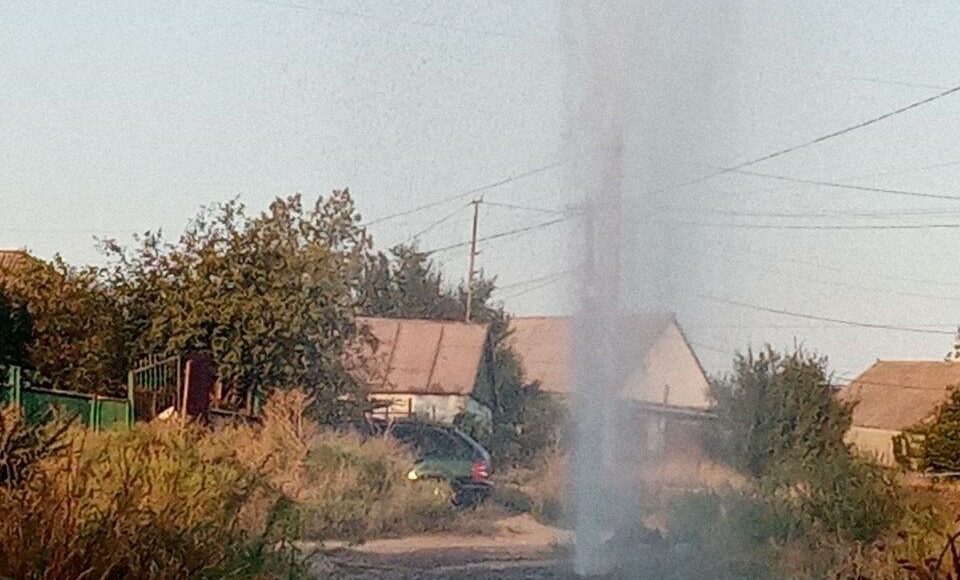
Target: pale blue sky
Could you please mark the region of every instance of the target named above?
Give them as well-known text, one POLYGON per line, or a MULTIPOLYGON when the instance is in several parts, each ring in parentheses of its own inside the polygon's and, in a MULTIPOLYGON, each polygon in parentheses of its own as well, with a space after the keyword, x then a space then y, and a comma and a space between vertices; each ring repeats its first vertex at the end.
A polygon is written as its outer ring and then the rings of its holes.
MULTIPOLYGON (((72 263, 97 262, 93 235, 130 239, 131 232, 160 227, 176 235, 201 205, 238 196, 258 209, 276 195, 351 187, 365 217, 371 219, 439 199, 556 161, 564 148, 564 66, 557 2, 528 0, 392 1, 109 0, 5 1, 0 6, 0 247, 26 247, 46 258, 59 251, 72 263)), ((800 142, 893 109, 960 82, 960 6, 953 2, 783 2, 731 0, 688 19, 650 9, 644 13, 635 48, 659 66, 639 67, 635 87, 642 116, 663 109, 643 126, 658 136, 656 153, 630 157, 626 190, 675 182, 800 142)), ((678 225, 669 227, 677 314, 693 342, 725 351, 766 340, 786 346, 795 338, 831 356, 839 372, 856 373, 875 358, 941 357, 952 345, 951 336, 843 327, 713 304, 696 297, 697 292, 822 316, 947 330, 960 319, 960 266, 952 251, 960 241, 959 230, 765 230, 678 225)), ((806 178, 960 195, 960 96, 953 96, 855 133, 755 167, 759 171, 806 178)), ((701 223, 814 224, 960 223, 960 202, 881 195, 730 175, 667 195, 672 212, 640 207, 629 214, 701 223), (884 217, 746 217, 715 213, 716 208, 736 212, 894 212, 884 217), (944 210, 943 214, 906 215, 903 210, 944 210)), ((507 286, 564 270, 568 230, 561 226, 484 245, 480 265, 507 286)), ((574 198, 558 169, 487 191, 490 201, 561 209, 574 198)), ((399 242, 455 210, 466 199, 372 227, 380 247, 399 242)), ((506 299, 512 310, 525 314, 569 312, 564 280, 506 299)), ((551 215, 492 207, 482 209, 481 236, 549 220, 551 215)), ((437 247, 467 239, 470 213, 465 209, 422 237, 422 248, 437 247)), ((456 278, 466 269, 463 249, 438 255, 456 278)), ((729 357, 698 347, 708 369, 723 368, 729 357)), ((504 290, 505 297, 533 287, 523 285, 504 290)))

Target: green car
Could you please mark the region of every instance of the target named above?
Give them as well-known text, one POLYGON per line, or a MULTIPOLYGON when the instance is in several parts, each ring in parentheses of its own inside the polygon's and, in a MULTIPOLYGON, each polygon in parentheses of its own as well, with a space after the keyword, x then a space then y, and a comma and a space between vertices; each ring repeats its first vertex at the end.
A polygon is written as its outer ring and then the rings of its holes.
POLYGON ((489 453, 476 441, 454 427, 409 420, 388 423, 382 420, 368 420, 361 425, 353 424, 355 429, 365 435, 389 435, 412 450, 418 458, 407 474, 407 478, 414 481, 446 481, 454 492, 454 504, 460 506, 472 506, 482 501, 492 493, 494 485, 491 481, 492 465, 489 453))

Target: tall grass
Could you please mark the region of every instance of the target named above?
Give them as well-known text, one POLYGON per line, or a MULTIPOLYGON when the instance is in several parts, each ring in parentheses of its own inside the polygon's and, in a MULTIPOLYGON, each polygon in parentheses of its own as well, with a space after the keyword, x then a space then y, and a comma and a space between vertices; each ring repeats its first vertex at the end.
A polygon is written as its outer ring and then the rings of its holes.
MULTIPOLYGON (((170 424, 142 425, 126 432, 92 433, 80 429, 62 430, 40 455, 19 454, 32 459, 20 478, 0 485, 0 578, 120 578, 289 577, 304 573, 303 560, 289 547, 291 540, 302 538, 361 540, 369 536, 428 527, 449 513, 449 498, 405 479, 413 458, 388 441, 367 441, 324 432, 302 415, 310 401, 299 393, 286 393, 270 398, 262 425, 227 427, 213 430, 170 424)), ((24 422, 5 421, 0 424, 0 440, 28 441, 24 422)))

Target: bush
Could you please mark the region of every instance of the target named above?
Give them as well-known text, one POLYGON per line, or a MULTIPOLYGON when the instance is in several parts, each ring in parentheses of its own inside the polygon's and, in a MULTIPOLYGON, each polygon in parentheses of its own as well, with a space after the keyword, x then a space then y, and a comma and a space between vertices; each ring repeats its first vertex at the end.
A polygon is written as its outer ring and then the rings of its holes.
POLYGON ((230 462, 206 462, 199 451, 202 435, 198 430, 160 425, 144 427, 121 433, 95 434, 76 431, 67 450, 38 466, 19 486, 0 489, 0 510, 6 515, 0 522, 0 576, 22 578, 77 578, 87 575, 100 578, 156 578, 217 577, 242 571, 264 572, 279 553, 262 550, 267 536, 239 526, 241 509, 258 485, 255 475, 230 462))
POLYGON ((26 425, 4 408, 0 435, 17 444, 9 446, 13 477, 0 487, 0 578, 185 578, 297 576, 305 572, 304 559, 289 545, 292 539, 308 538, 361 540, 372 535, 428 528, 451 514, 449 495, 404 478, 414 459, 389 440, 361 441, 355 437, 326 433, 303 417, 312 400, 295 390, 268 399, 263 425, 214 429, 159 423, 140 426, 124 432, 94 433, 75 428, 50 444, 50 431, 26 425))
MULTIPOLYGON (((254 427, 235 427, 222 430, 211 437, 210 454, 235 458, 249 470, 258 470, 274 492, 290 502, 284 522, 291 534, 305 539, 361 541, 372 536, 428 529, 451 515, 450 492, 446 486, 438 488, 425 482, 411 482, 405 477, 415 460, 411 453, 387 437, 362 441, 356 436, 325 431, 305 417, 313 402, 302 391, 273 392, 264 407, 262 425, 254 427)), ((265 518, 264 510, 260 510, 259 518, 265 518)))
POLYGON ((817 533, 834 535, 840 539, 861 542, 874 541, 902 516, 896 483, 880 467, 865 463, 848 453, 814 461, 786 463, 761 483, 772 494, 786 502, 799 520, 817 533))
POLYGON ((763 476, 769 468, 778 466, 788 459, 818 457, 847 452, 843 437, 850 425, 852 407, 837 400, 835 390, 827 374, 825 359, 798 349, 791 353, 781 354, 768 347, 757 355, 752 352, 736 357, 734 374, 712 382, 711 393, 716 402, 717 428, 708 440, 709 446, 719 460, 738 468, 755 477, 763 476))

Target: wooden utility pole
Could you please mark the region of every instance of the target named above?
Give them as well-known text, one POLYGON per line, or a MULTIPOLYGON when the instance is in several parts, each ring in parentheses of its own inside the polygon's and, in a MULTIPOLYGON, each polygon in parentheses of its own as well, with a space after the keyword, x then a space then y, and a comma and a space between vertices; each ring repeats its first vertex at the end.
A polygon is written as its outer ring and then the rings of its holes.
POLYGON ((467 298, 465 319, 466 323, 471 321, 472 311, 473 292, 475 271, 475 260, 477 253, 476 249, 478 225, 478 221, 479 207, 482 202, 482 198, 472 201, 473 209, 473 215, 471 241, 470 246, 467 287, 467 298))

